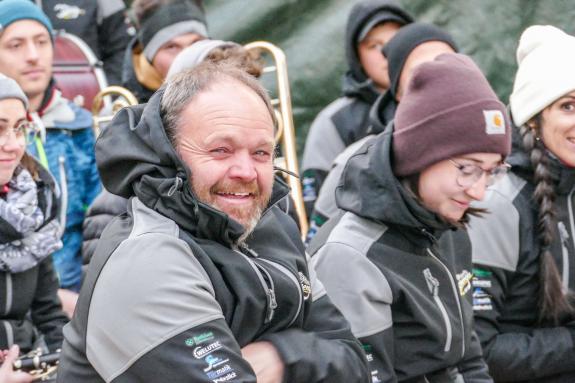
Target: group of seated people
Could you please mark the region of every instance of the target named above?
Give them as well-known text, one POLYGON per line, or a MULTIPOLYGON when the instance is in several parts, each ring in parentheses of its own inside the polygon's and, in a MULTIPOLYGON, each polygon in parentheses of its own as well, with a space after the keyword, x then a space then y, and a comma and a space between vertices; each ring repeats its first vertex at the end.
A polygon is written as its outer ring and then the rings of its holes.
POLYGON ((64 97, 53 78, 54 28, 50 13, 31 0, 1 0, 0 7, 0 306, 3 310, 0 329, 0 383, 31 382, 34 375, 12 369, 19 355, 36 349, 59 354, 57 382, 407 382, 412 383, 575 382, 575 277, 575 225, 573 204, 575 180, 575 38, 552 26, 533 25, 522 33, 516 53, 518 68, 508 107, 501 102, 472 58, 461 53, 452 35, 436 26, 418 22, 393 0, 360 0, 350 9, 345 44, 349 69, 344 78, 342 94, 319 114, 310 128, 302 160, 302 187, 311 225, 305 243, 292 212, 285 211, 290 189, 274 167, 276 116, 268 94, 258 80, 263 66, 257 56, 236 43, 210 39, 201 2, 189 0, 136 0, 131 4, 137 31, 131 39, 122 4, 98 0, 98 27, 115 25, 120 31, 99 55, 115 53, 111 83, 121 81, 141 103, 121 109, 95 140, 90 112, 64 97))

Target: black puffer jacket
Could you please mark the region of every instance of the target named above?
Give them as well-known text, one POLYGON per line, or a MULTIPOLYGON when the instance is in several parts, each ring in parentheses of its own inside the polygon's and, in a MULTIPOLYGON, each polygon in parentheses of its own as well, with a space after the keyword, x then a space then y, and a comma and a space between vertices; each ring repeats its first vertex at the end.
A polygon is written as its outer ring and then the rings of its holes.
MULTIPOLYGON (((512 165, 512 170, 506 177, 489 190, 484 200, 476 206, 486 208, 491 212, 482 219, 471 219, 469 232, 472 243, 475 280, 473 298, 477 332, 483 345, 486 360, 493 376, 499 382, 575 382, 575 316, 565 317, 559 326, 554 326, 550 323, 538 323, 539 311, 538 307, 540 262, 539 258, 540 248, 538 240, 538 205, 532 200, 535 187, 533 180, 533 169, 528 155, 521 146, 517 128, 514 132, 513 151, 507 162, 512 165)), ((575 288, 575 212, 574 208, 575 186, 575 169, 568 168, 550 156, 551 171, 554 179, 556 222, 555 238, 550 249, 562 278, 564 288, 573 292, 575 288)))
POLYGON ((359 338, 368 354, 373 382, 429 382, 433 383, 462 382, 492 382, 481 354, 481 349, 473 328, 473 314, 471 306, 471 258, 469 242, 460 244, 456 251, 453 245, 454 240, 462 236, 462 231, 452 231, 450 226, 420 204, 404 188, 393 174, 390 163, 393 123, 385 131, 367 143, 349 159, 336 192, 337 204, 343 210, 337 217, 327 222, 312 241, 308 250, 312 255, 312 262, 330 297, 351 323, 354 334, 359 338))
MULTIPOLYGON (((62 328, 67 321, 67 316, 62 312, 60 300, 57 295, 59 284, 52 262, 51 256, 47 256, 26 270, 16 273, 0 271, 0 305, 1 309, 0 320, 0 349, 6 349, 14 344, 18 344, 24 353, 44 344, 52 351, 60 348, 63 340, 62 328)), ((56 196, 54 178, 38 164, 40 179, 37 183, 38 193, 38 203, 44 214, 44 225, 58 217, 59 202, 56 196)), ((4 220, 0 219, 0 243, 4 244, 23 238, 20 234, 15 232, 4 220)))
POLYGON ((60 382, 207 382, 219 381, 256 382, 254 372, 241 355, 241 347, 256 341, 270 341, 277 349, 285 365, 285 382, 364 382, 368 380, 365 358, 358 342, 353 337, 346 321, 331 303, 320 283, 309 269, 297 228, 287 215, 274 205, 287 194, 287 186, 276 181, 271 203, 245 246, 238 246, 236 242, 243 232, 242 226, 220 211, 197 200, 191 190, 189 170, 177 156, 165 133, 159 111, 163 90, 159 90, 147 104, 123 109, 99 138, 96 148, 103 182, 112 193, 131 198, 127 213, 113 220, 105 230, 90 265, 72 322, 65 329, 65 340, 58 378, 60 382))

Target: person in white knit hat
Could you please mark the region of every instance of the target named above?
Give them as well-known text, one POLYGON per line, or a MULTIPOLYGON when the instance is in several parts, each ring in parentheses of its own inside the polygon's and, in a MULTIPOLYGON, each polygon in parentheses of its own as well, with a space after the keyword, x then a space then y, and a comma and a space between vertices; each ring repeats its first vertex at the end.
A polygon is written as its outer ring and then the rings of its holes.
POLYGON ((506 160, 512 167, 508 175, 491 189, 485 199, 475 207, 488 209, 490 213, 479 219, 472 217, 469 232, 471 240, 474 266, 473 299, 476 327, 490 371, 496 381, 547 382, 575 382, 575 315, 573 293, 575 286, 575 211, 573 206, 575 189, 575 38, 552 26, 531 26, 524 31, 520 39, 517 54, 518 69, 510 99, 510 110, 515 127, 512 155, 506 160))

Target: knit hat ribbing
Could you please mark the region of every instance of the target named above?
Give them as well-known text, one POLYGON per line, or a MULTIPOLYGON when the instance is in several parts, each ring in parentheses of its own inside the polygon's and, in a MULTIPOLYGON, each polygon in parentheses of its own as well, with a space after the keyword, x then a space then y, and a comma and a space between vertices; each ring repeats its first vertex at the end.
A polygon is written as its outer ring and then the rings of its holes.
POLYGON ((398 89, 400 76, 406 61, 411 52, 417 47, 425 42, 434 41, 439 41, 444 42, 453 48, 454 52, 458 52, 458 48, 455 42, 449 34, 435 25, 415 22, 401 28, 391 40, 387 43, 383 49, 383 53, 388 61, 388 67, 390 82, 389 92, 395 97, 398 89))
POLYGON ((0 73, 0 100, 9 99, 17 99, 22 101, 26 109, 28 109, 29 105, 28 99, 16 81, 0 73))
POLYGON ((168 78, 184 70, 193 68, 202 62, 209 55, 211 51, 219 47, 223 47, 240 46, 237 43, 228 41, 206 39, 197 42, 186 48, 179 53, 174 60, 166 76, 168 78))
POLYGON ((161 46, 173 38, 186 33, 195 33, 204 37, 208 37, 207 25, 204 12, 193 2, 186 0, 176 0, 169 4, 164 4, 156 10, 145 15, 140 21, 140 29, 137 36, 144 50, 145 57, 151 62, 161 46))
POLYGON ((393 138, 393 166, 395 175, 401 177, 420 173, 424 169, 438 162, 460 155, 472 153, 499 153, 507 157, 511 148, 511 132, 505 106, 501 103, 478 67, 469 57, 459 54, 441 54, 433 61, 421 64, 414 71, 407 90, 396 111, 393 138))
POLYGON ((42 24, 48 31, 52 39, 54 34, 52 25, 49 19, 41 9, 30 0, 2 0, 0 3, 0 33, 11 24, 17 21, 28 19, 36 21, 42 24))
POLYGON ((542 26, 538 25, 527 28, 521 36, 517 52, 518 71, 516 75, 512 93, 510 97, 510 108, 515 125, 521 126, 562 96, 575 90, 575 78, 572 74, 575 63, 575 37, 567 34, 558 28, 551 26, 542 26))

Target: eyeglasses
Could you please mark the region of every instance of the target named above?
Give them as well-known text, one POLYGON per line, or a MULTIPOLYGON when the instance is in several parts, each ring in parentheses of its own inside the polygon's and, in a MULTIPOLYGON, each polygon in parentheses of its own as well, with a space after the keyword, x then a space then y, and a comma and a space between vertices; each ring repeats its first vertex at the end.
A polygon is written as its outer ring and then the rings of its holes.
POLYGON ((457 182, 460 187, 467 188, 473 185, 482 177, 484 173, 487 175, 486 180, 486 185, 491 186, 503 177, 508 172, 510 165, 505 163, 487 171, 476 165, 470 164, 461 164, 452 159, 449 160, 455 165, 458 170, 457 182))
POLYGON ((33 140, 34 140, 38 130, 36 125, 29 121, 23 121, 11 128, 6 126, 2 127, 0 125, 0 147, 6 144, 9 138, 14 138, 19 141, 23 141, 24 144, 27 144, 33 140))

